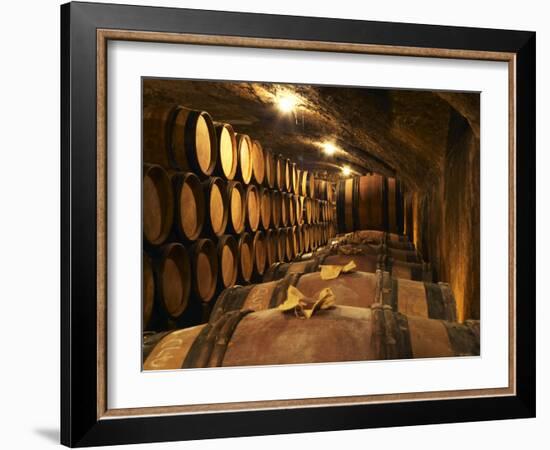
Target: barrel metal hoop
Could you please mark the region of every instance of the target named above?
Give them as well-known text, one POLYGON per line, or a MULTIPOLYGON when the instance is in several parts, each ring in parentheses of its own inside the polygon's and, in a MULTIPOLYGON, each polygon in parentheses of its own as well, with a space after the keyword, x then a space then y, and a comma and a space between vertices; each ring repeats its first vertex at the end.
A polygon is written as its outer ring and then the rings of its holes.
POLYGON ((200 368, 221 366, 228 345, 234 331, 242 318, 253 311, 249 310, 239 311, 231 311, 223 315, 213 323, 207 324, 199 334, 191 346, 189 351, 184 360, 181 368, 200 368))
POLYGON ((240 310, 253 286, 254 285, 246 286, 235 285, 235 286, 225 289, 219 296, 215 304, 210 318, 210 322, 214 322, 224 314, 229 311, 240 310))
POLYGON ((424 283, 425 293, 428 312, 428 317, 432 319, 447 320, 452 320, 448 313, 443 296, 441 288, 438 284, 430 283, 424 283))
POLYGON ((442 321, 446 329, 451 346, 455 355, 458 356, 479 356, 480 354, 479 337, 470 326, 454 322, 442 321))
POLYGON ((422 266, 415 265, 411 265, 410 267, 411 279, 414 280, 418 281, 431 282, 431 280, 427 279, 426 280, 425 272, 422 266))
POLYGON ((270 267, 265 273, 263 277, 263 282, 270 282, 278 279, 279 277, 279 269, 283 263, 279 262, 275 262, 275 263, 270 266, 270 267))
POLYGON ((449 321, 456 322, 457 318, 457 311, 455 298, 453 292, 448 283, 440 282, 438 284, 441 290, 444 306, 446 310, 446 315, 449 321))
POLYGON ((143 333, 143 342, 142 346, 143 356, 143 363, 147 359, 149 355, 155 347, 167 334, 171 333, 171 331, 165 331, 156 333, 146 332, 143 333))
POLYGON ((397 304, 396 297, 394 291, 394 287, 397 291, 397 285, 396 280, 393 280, 390 274, 385 271, 381 273, 381 295, 379 300, 382 304, 391 307, 395 312, 397 309, 397 304))
POLYGON ((376 303, 371 306, 373 326, 372 333, 372 341, 375 353, 380 360, 408 357, 406 353, 400 325, 396 320, 396 315, 389 306, 376 303))
POLYGON ((396 321, 398 332, 397 331, 398 338, 397 343, 399 350, 400 358, 405 359, 409 359, 413 358, 412 346, 410 338, 410 334, 409 329, 408 320, 406 315, 399 313, 395 313, 394 317, 396 321))
POLYGON ((292 285, 292 286, 296 286, 299 280, 303 273, 288 273, 278 284, 273 291, 269 304, 269 309, 274 308, 281 304, 286 300, 288 287, 292 285))

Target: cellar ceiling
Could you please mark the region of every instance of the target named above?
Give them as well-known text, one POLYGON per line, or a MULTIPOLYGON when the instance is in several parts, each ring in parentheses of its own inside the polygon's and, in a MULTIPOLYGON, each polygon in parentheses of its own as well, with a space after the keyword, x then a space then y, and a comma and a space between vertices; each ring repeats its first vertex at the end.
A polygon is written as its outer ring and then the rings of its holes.
POLYGON ((362 174, 373 171, 398 177, 413 189, 423 189, 438 182, 443 166, 452 114, 459 114, 467 120, 475 135, 479 138, 479 93, 440 92, 278 84, 145 79, 143 87, 144 105, 163 104, 176 104, 209 112, 215 121, 231 123, 237 132, 245 133, 260 141, 263 147, 292 158, 302 167, 322 173, 334 178, 340 176, 343 165, 348 165, 353 173, 362 174), (291 99, 292 104, 287 112, 281 112, 280 98, 291 99), (323 150, 329 142, 335 153, 328 157, 323 150))

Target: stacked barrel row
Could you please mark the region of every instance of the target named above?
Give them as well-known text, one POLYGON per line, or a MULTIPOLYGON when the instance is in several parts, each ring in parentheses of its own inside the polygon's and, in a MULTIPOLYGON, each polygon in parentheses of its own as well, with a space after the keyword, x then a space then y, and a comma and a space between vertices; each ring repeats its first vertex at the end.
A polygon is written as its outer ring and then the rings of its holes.
POLYGON ((462 356, 479 354, 479 321, 456 322, 456 306, 453 292, 447 283, 436 283, 416 277, 411 265, 422 265, 422 258, 404 235, 368 230, 337 236, 332 242, 301 261, 274 265, 265 275, 262 283, 229 287, 218 296, 208 324, 144 338, 144 368, 153 370, 201 367, 330 362, 340 361, 462 356), (288 299, 291 286, 296 288, 310 304, 318 301, 329 287, 335 304, 332 308, 316 310, 310 320, 303 320, 296 311, 284 312, 277 308, 288 299), (384 265, 384 258, 391 258, 395 267, 400 266, 399 271, 389 272, 384 265), (328 269, 333 271, 335 267, 339 270, 331 276, 322 275, 328 269), (344 269, 352 260, 356 267, 344 269))
POLYGON ((373 173, 364 176, 352 177, 340 180, 337 187, 337 213, 338 229, 340 233, 350 232, 356 230, 379 230, 393 233, 402 234, 404 230, 404 199, 402 187, 400 181, 394 178, 373 173))
POLYGON ((318 271, 322 265, 345 265, 353 261, 357 270, 374 273, 379 270, 387 272, 394 277, 417 281, 434 282, 433 272, 430 264, 424 261, 422 256, 405 236, 373 230, 367 230, 344 234, 332 239, 331 244, 317 250, 292 263, 277 263, 271 266, 263 277, 263 281, 271 281, 282 278, 289 273, 306 273, 318 271))
POLYGON ((314 251, 336 233, 335 216, 333 208, 334 188, 330 182, 315 179, 313 173, 302 169, 289 159, 263 148, 261 143, 245 134, 237 133, 229 123, 216 123, 208 113, 179 106, 151 106, 143 110, 143 229, 144 245, 143 268, 143 293, 144 329, 160 330, 178 326, 188 326, 207 320, 209 307, 220 291, 237 283, 246 284, 258 280, 273 263, 291 261, 300 255, 314 251))

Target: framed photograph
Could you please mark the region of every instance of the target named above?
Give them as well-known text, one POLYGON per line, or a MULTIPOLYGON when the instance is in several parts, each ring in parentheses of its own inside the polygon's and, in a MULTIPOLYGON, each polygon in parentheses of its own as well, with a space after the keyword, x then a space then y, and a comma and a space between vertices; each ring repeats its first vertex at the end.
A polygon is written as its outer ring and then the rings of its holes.
POLYGON ((71 2, 61 7, 62 339, 61 441, 70 447, 535 417, 535 33, 531 32, 71 2))

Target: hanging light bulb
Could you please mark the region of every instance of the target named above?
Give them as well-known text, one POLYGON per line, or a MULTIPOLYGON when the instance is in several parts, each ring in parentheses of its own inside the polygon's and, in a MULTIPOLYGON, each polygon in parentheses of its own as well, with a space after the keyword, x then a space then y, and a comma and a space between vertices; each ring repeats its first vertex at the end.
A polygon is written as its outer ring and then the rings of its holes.
POLYGON ((325 154, 330 156, 335 154, 334 153, 336 152, 337 148, 332 142, 325 142, 321 145, 325 154))
POLYGON ((278 95, 276 98, 277 105, 280 111, 286 114, 292 112, 295 108, 298 102, 297 97, 291 93, 287 92, 278 95))
POLYGON ((346 165, 347 166, 343 166, 342 171, 342 175, 347 177, 351 175, 351 171, 350 167, 346 165))

